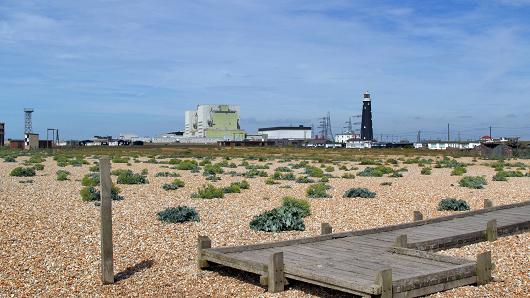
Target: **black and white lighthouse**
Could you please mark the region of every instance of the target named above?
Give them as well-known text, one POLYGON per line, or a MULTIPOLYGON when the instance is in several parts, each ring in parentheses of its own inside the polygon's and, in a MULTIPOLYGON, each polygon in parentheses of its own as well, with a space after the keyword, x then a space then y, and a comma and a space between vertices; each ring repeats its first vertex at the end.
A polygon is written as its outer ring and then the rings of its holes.
POLYGON ((371 109, 371 100, 370 95, 368 91, 366 91, 363 96, 363 108, 362 112, 361 131, 361 140, 369 141, 373 140, 372 114, 371 109))

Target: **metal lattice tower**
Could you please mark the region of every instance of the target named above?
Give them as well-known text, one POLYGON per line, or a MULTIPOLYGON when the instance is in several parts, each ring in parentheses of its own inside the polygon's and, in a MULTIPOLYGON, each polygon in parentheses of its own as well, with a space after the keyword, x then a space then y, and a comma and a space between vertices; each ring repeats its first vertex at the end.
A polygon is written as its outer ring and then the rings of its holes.
POLYGON ((32 133, 32 114, 34 110, 31 108, 26 108, 24 109, 25 117, 25 133, 32 133))
POLYGON ((319 130, 320 128, 319 134, 320 132, 320 137, 323 139, 329 140, 333 140, 333 135, 331 127, 330 115, 329 111, 326 116, 319 119, 320 120, 319 125, 320 123, 319 130))

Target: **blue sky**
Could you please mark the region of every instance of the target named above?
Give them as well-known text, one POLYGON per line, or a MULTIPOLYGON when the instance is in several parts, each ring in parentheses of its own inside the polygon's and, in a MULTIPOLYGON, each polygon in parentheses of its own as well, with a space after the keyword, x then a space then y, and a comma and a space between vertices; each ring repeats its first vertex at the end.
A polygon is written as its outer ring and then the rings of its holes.
POLYGON ((241 125, 251 133, 259 127, 277 125, 318 124, 318 118, 330 111, 334 132, 340 131, 348 117, 360 113, 362 91, 371 90, 373 101, 375 133, 414 138, 420 128, 424 137, 444 138, 447 122, 451 123, 454 137, 460 131, 462 138, 485 135, 489 125, 494 126, 494 135, 520 135, 530 140, 530 0, 386 1, 253 1, 249 0, 197 1, 66 1, 38 1, 0 0, 0 122, 6 122, 7 137, 20 138, 23 132, 23 107, 35 108, 33 123, 35 131, 45 135, 46 128, 58 128, 64 138, 85 138, 97 134, 133 133, 151 135, 183 128, 184 111, 202 103, 228 103, 241 105, 241 125))

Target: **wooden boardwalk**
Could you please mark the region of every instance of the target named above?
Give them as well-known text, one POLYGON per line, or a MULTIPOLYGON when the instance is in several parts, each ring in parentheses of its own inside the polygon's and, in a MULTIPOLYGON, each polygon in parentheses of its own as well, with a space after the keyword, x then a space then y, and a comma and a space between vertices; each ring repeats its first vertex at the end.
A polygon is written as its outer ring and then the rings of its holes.
POLYGON ((203 236, 199 237, 198 252, 199 268, 206 268, 210 262, 261 275, 260 282, 272 292, 282 291, 289 278, 362 296, 389 297, 415 297, 470 284, 484 284, 491 280, 491 253, 487 252, 478 256, 476 261, 440 255, 433 252, 443 249, 452 248, 488 240, 493 241, 499 236, 515 234, 530 230, 530 201, 523 203, 494 207, 442 217, 373 229, 332 234, 329 225, 323 224, 323 235, 313 237, 270 243, 232 247, 212 248, 210 238, 203 236))

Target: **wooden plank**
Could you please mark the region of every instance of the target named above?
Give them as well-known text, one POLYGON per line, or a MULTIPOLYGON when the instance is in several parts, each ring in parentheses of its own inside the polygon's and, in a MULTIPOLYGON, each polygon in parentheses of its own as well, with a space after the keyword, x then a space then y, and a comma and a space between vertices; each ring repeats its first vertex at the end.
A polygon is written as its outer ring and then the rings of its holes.
POLYGON ((230 255, 217 252, 210 249, 202 250, 202 259, 215 263, 227 266, 245 271, 254 273, 259 274, 266 274, 268 271, 267 265, 265 264, 249 260, 240 259, 236 257, 230 255))
POLYGON ((101 189, 100 193, 101 203, 100 207, 101 229, 101 279, 103 284, 110 284, 114 283, 113 260, 112 224, 112 205, 111 190, 112 186, 111 173, 111 165, 109 156, 104 156, 99 159, 100 175, 100 181, 101 189))
POLYGON ((454 288, 473 284, 476 283, 476 276, 464 278, 442 283, 439 283, 435 285, 418 288, 403 292, 394 292, 393 295, 394 298, 398 298, 419 297, 424 296, 435 293, 440 292, 454 288))
POLYGON ((283 252, 276 252, 271 255, 269 260, 268 267, 268 291, 271 293, 276 293, 284 291, 285 284, 284 279, 285 281, 284 267, 283 252))
POLYGON ((396 292, 400 292, 412 290, 412 289, 430 286, 448 281, 471 277, 475 275, 476 266, 473 264, 467 264, 463 265, 459 265, 454 268, 447 270, 434 273, 428 274, 421 276, 415 276, 411 278, 398 280, 394 281, 393 285, 396 292))
POLYGON ((448 263, 457 265, 472 264, 473 261, 463 258, 456 257, 437 254, 416 250, 404 248, 392 247, 388 248, 388 252, 398 254, 412 256, 420 258, 428 259, 440 262, 448 263))

